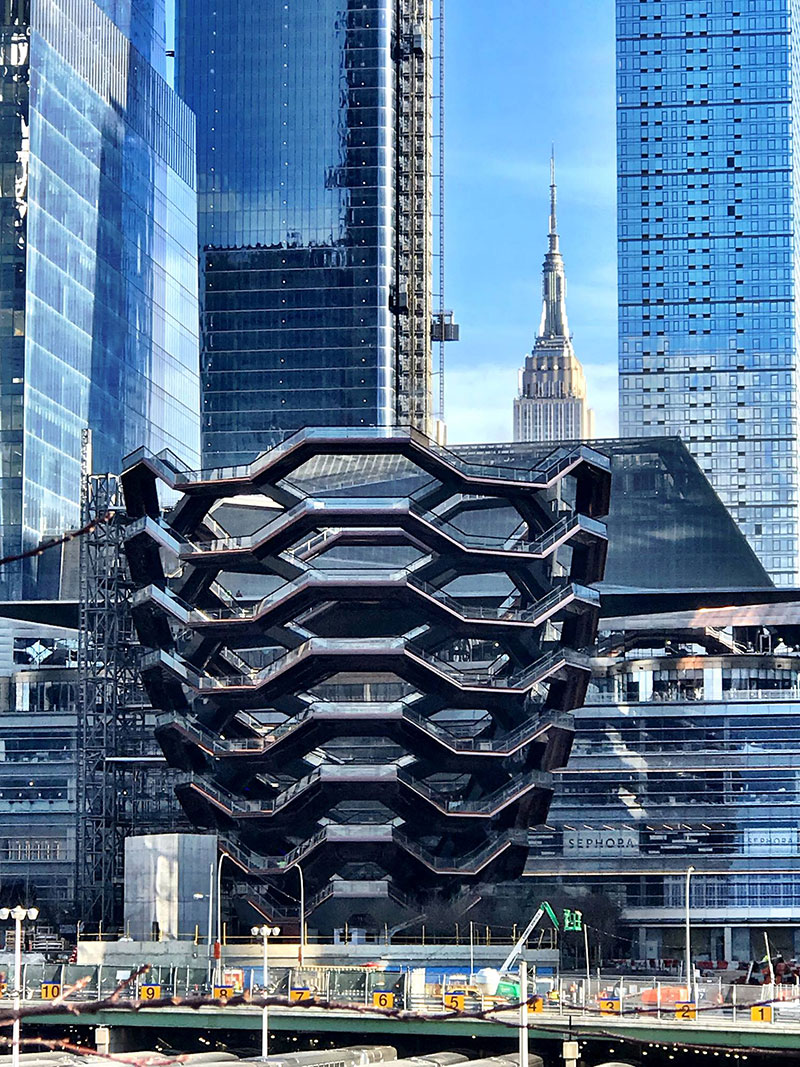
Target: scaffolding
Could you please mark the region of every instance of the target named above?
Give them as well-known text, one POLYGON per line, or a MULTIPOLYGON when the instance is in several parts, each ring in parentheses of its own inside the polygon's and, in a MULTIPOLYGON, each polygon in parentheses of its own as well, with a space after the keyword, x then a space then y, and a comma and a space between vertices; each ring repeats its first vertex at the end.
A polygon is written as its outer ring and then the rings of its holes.
MULTIPOLYGON (((439 0, 439 36, 438 69, 439 92, 438 103, 438 146, 439 150, 438 195, 438 262, 439 269, 438 318, 443 324, 445 313, 445 138, 445 0, 439 0)), ((443 333, 437 342, 438 346, 439 365, 438 369, 439 381, 438 419, 443 426, 445 419, 445 338, 443 333)))
POLYGON ((397 166, 396 171, 396 288, 398 309, 396 335, 396 420, 398 425, 411 425, 433 437, 432 368, 432 263, 433 247, 432 214, 433 82, 432 45, 432 0, 397 0, 395 49, 397 166))
POLYGON ((164 764, 153 733, 152 711, 142 688, 138 666, 139 648, 130 610, 134 590, 124 551, 124 535, 128 524, 117 474, 89 474, 90 441, 87 433, 83 445, 82 525, 93 524, 80 543, 80 611, 78 657, 78 811, 76 880, 78 919, 107 927, 121 924, 125 838, 131 834, 173 828, 179 809, 173 793, 173 775, 164 764))

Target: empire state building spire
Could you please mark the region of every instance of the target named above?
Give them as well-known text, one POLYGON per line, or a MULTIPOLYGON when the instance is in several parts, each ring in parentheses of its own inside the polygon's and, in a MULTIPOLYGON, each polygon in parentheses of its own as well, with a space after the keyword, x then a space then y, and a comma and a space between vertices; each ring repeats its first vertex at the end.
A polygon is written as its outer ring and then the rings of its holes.
POLYGON ((566 279, 563 259, 560 252, 556 210, 557 200, 557 190, 555 178, 555 165, 554 154, 550 156, 550 211, 548 240, 549 244, 543 267, 543 304, 539 332, 539 338, 558 337, 569 338, 569 329, 566 310, 566 279))
POLYGON ((556 205, 557 205, 557 189, 555 179, 555 165, 554 150, 552 150, 550 161, 550 213, 549 236, 549 250, 551 253, 559 251, 558 242, 556 205))
POLYGON ((538 333, 532 352, 525 359, 525 365, 520 374, 520 392, 514 403, 514 441, 550 441, 586 439, 593 435, 593 415, 586 403, 586 385, 583 369, 574 352, 566 311, 566 277, 557 228, 557 195, 554 154, 550 156, 550 209, 547 251, 543 262, 542 310, 538 333))

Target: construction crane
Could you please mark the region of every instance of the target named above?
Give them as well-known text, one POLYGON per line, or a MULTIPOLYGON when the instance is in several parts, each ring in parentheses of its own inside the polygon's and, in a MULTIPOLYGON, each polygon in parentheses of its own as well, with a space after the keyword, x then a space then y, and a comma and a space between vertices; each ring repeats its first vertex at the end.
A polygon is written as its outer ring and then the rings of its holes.
POLYGON ((504 961, 500 968, 500 975, 507 974, 522 952, 528 939, 545 914, 551 919, 556 930, 560 929, 559 922, 553 909, 547 901, 543 901, 504 961))

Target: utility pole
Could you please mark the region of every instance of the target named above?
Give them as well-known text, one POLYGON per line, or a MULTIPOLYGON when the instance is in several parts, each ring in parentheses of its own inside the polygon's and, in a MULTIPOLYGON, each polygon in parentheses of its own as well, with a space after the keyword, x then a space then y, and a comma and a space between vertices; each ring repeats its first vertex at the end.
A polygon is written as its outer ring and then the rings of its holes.
POLYGON ((520 1004, 519 1033, 519 1067, 529 1067, 529 1059, 528 1012, 528 997, 527 964, 523 959, 519 964, 519 1000, 520 1004))

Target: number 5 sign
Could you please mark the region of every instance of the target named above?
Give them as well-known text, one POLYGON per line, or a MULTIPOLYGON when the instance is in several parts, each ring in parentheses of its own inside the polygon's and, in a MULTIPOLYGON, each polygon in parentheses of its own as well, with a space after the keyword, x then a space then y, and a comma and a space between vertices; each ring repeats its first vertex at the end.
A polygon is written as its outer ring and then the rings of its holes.
POLYGON ((458 992, 453 992, 444 994, 444 1006, 450 1010, 460 1012, 464 1010, 465 998, 464 993, 458 992))

